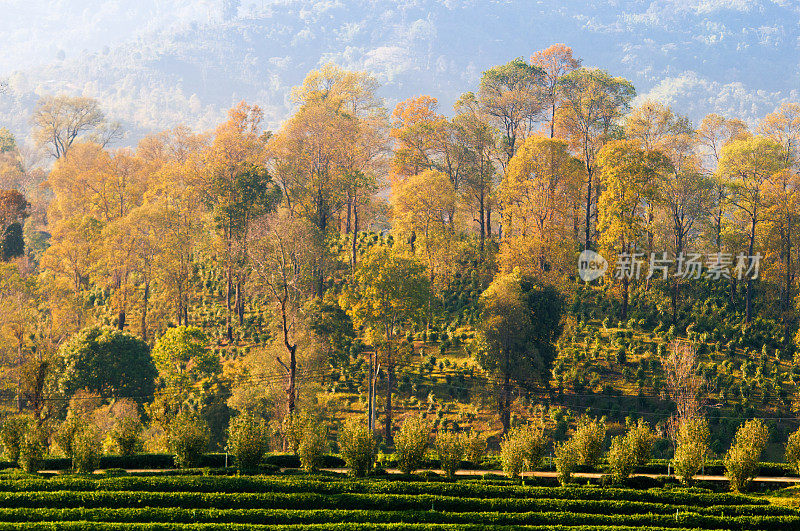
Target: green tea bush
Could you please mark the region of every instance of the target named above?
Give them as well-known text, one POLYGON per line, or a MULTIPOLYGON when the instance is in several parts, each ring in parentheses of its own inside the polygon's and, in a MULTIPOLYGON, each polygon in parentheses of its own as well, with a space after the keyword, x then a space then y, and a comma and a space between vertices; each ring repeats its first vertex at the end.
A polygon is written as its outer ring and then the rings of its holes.
POLYGON ((684 484, 690 484, 694 478, 704 465, 710 454, 710 448, 709 444, 710 432, 706 418, 696 418, 683 421, 678 427, 676 441, 677 445, 673 459, 673 464, 676 474, 684 484))
POLYGON ((788 463, 800 474, 800 428, 789 437, 786 447, 785 456, 788 463))
POLYGON ((358 477, 363 477, 371 470, 375 462, 377 451, 377 445, 373 434, 368 428, 358 421, 352 420, 342 426, 339 432, 339 437, 338 441, 341 455, 350 471, 351 475, 358 477))
POLYGON ((69 414, 65 420, 60 425, 53 437, 56 444, 67 458, 72 459, 74 454, 73 445, 74 438, 78 432, 86 427, 86 421, 75 415, 69 414))
POLYGON ((405 474, 410 474, 419 469, 425 457, 426 452, 430 444, 431 434, 431 427, 430 423, 419 415, 417 415, 406 418, 395 438, 395 448, 397 456, 398 467, 405 474))
POLYGON ((636 424, 628 423, 628 432, 627 436, 633 451, 636 466, 644 466, 649 462, 652 456, 652 450, 655 439, 655 435, 649 424, 644 419, 640 419, 636 424))
POLYGON ((72 464, 74 472, 85 474, 89 474, 99 467, 100 460, 102 455, 102 444, 100 435, 98 431, 95 427, 87 425, 78 430, 73 436, 72 445, 72 464))
POLYGON ((464 437, 460 434, 453 432, 439 432, 436 436, 434 443, 434 449, 442 469, 449 478, 453 478, 458 470, 465 454, 464 447, 464 437))
POLYGON ((605 419, 593 419, 585 416, 578 420, 577 428, 571 439, 572 444, 579 457, 578 464, 593 466, 597 465, 603 453, 604 444, 606 432, 606 426, 605 419))
POLYGON ((768 441, 769 436, 767 428, 760 419, 753 419, 744 423, 737 431, 733 444, 726 454, 724 460, 726 475, 730 482, 731 489, 736 492, 744 492, 758 472, 760 457, 768 441))
POLYGON ((200 458, 208 446, 210 436, 207 424, 194 414, 188 413, 181 413, 168 425, 168 443, 170 451, 174 454, 175 465, 180 468, 194 467, 198 465, 200 458))
POLYGON ((255 470, 268 450, 269 430, 267 423, 262 419, 250 414, 242 414, 232 420, 229 425, 228 450, 235 456, 237 469, 241 470, 255 470))
POLYGON ((315 472, 322 466, 323 458, 329 447, 327 427, 320 422, 309 422, 304 427, 297 453, 303 469, 307 472, 315 472))
POLYGON ((577 449, 573 440, 570 440, 556 445, 554 451, 554 459, 558 482, 564 487, 571 481, 572 475, 580 460, 580 454, 577 449))
POLYGON ((109 435, 118 454, 122 456, 131 456, 141 451, 143 446, 142 433, 143 426, 139 418, 132 416, 126 416, 118 420, 110 432, 109 435))
POLYGON ((486 439, 482 434, 473 432, 464 437, 464 459, 469 462, 475 465, 479 465, 485 458, 487 450, 487 443, 486 439))
POLYGON ((3 446, 3 456, 7 461, 16 462, 19 460, 21 446, 23 442, 27 429, 31 422, 31 418, 23 415, 14 415, 5 418, 0 429, 0 440, 3 446))
POLYGON ((544 423, 536 422, 512 429, 503 439, 500 452, 501 462, 505 473, 511 478, 518 478, 523 470, 533 471, 540 466, 547 447, 548 441, 544 428, 544 423))
POLYGON ((613 476, 616 481, 622 481, 628 478, 634 469, 636 462, 635 450, 630 437, 626 434, 617 436, 613 438, 607 457, 609 468, 613 476))
POLYGON ((47 447, 46 440, 46 436, 43 432, 34 422, 29 422, 20 445, 18 464, 25 472, 32 473, 37 472, 42 468, 47 447))

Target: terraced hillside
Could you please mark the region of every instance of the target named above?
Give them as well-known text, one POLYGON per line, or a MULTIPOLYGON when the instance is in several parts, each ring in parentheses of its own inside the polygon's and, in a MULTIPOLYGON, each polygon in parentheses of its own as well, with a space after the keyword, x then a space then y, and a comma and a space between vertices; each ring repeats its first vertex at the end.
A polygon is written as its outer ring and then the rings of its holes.
POLYGON ((290 476, 224 477, 193 476, 86 478, 82 477, 16 478, 12 475, 0 480, 0 529, 320 529, 546 529, 550 530, 651 529, 790 529, 800 527, 800 510, 772 505, 763 498, 680 489, 633 490, 620 488, 519 486, 500 480, 477 480, 445 482, 437 478, 406 480, 375 479, 353 480, 335 476, 290 476))

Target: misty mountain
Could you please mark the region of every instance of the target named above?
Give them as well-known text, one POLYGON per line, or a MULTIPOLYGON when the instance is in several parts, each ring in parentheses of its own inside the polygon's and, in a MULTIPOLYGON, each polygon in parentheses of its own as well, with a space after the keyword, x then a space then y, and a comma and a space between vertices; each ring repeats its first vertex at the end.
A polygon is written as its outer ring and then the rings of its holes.
POLYGON ((460 93, 476 89, 482 70, 518 57, 525 57, 558 41, 570 45, 587 66, 598 66, 634 82, 641 98, 658 98, 696 121, 711 111, 755 121, 785 100, 798 99, 800 6, 788 0, 755 0, 560 1, 350 0, 178 1, 168 3, 146 0, 133 4, 117 1, 9 0, 0 23, 0 76, 8 85, 0 99, 0 122, 20 137, 27 136, 29 116, 40 94, 83 94, 99 99, 109 115, 123 122, 130 144, 146 133, 184 123, 202 131, 221 121, 228 107, 243 99, 263 106, 269 127, 276 128, 291 110, 290 88, 300 83, 307 72, 330 60, 347 68, 371 71, 382 82, 381 94, 389 105, 417 94, 435 95, 446 113, 460 93))

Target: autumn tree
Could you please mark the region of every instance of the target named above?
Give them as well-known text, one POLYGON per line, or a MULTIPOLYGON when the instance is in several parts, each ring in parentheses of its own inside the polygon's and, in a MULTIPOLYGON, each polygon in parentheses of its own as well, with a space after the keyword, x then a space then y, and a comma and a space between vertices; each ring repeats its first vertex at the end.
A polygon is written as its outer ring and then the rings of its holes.
MULTIPOLYGON (((3 338, 4 370, 9 390, 16 395, 16 406, 19 413, 23 411, 26 390, 36 386, 36 382, 27 381, 26 376, 39 366, 34 367, 36 345, 30 340, 35 337, 38 314, 36 310, 36 278, 32 276, 25 276, 15 264, 1 264, 0 269, 0 330, 3 338)), ((43 379, 47 371, 45 366, 41 379, 43 379)))
POLYGON ((393 191, 393 210, 397 230, 410 244, 412 252, 419 250, 424 257, 427 264, 429 279, 432 285, 441 276, 445 275, 454 236, 454 219, 456 200, 455 191, 451 182, 444 173, 427 170, 419 174, 410 177, 397 185, 393 191))
POLYGON ((296 408, 298 361, 298 345, 303 325, 303 305, 314 291, 317 262, 322 251, 323 238, 318 228, 306 220, 292 217, 288 209, 282 209, 274 213, 260 218, 255 223, 249 235, 248 256, 251 263, 253 289, 271 302, 276 311, 279 342, 285 355, 275 355, 276 360, 286 375, 287 414, 291 419, 296 408))
POLYGON ((562 111, 558 116, 557 129, 564 135, 572 149, 582 161, 586 169, 585 196, 584 200, 585 216, 584 222, 585 226, 584 248, 592 249, 594 241, 595 199, 599 194, 595 187, 596 160, 597 154, 604 144, 611 138, 618 120, 628 108, 631 100, 635 95, 635 89, 629 81, 622 78, 614 77, 599 69, 579 68, 562 76, 558 84, 558 93, 562 103, 562 111))
POLYGON ((485 113, 502 135, 502 154, 499 158, 500 165, 504 169, 515 154, 519 144, 517 140, 523 140, 531 133, 534 123, 539 119, 548 103, 544 96, 544 72, 541 67, 525 62, 521 57, 504 64, 493 67, 483 73, 477 97, 485 113))
POLYGON ((479 255, 484 258, 485 242, 487 237, 491 237, 492 223, 491 215, 494 204, 494 194, 497 182, 496 168, 493 162, 493 154, 496 148, 496 140, 492 127, 473 94, 467 93, 461 97, 455 105, 456 115, 451 122, 455 135, 455 145, 461 152, 461 173, 459 181, 460 185, 458 191, 463 207, 478 225, 479 235, 479 255))
MULTIPOLYGON (((189 306, 192 294, 190 279, 194 256, 203 238, 203 226, 206 221, 206 212, 203 192, 206 186, 203 176, 205 164, 204 156, 207 146, 207 137, 193 134, 184 126, 173 130, 143 139, 137 148, 137 156, 143 160, 149 172, 153 177, 145 196, 145 204, 130 214, 143 245, 141 250, 143 261, 150 252, 152 279, 159 289, 155 294, 159 305, 170 308, 178 325, 188 325, 189 306)), ((146 310, 147 297, 142 297, 146 310)), ((146 283, 143 290, 149 290, 146 283)))
POLYGON ((697 345, 683 341, 674 341, 662 354, 659 361, 664 371, 664 380, 667 394, 676 407, 676 412, 669 422, 670 436, 674 441, 679 439, 679 431, 689 423, 702 418, 702 410, 707 384, 703 376, 699 371, 697 345))
MULTIPOLYGON (((412 256, 405 255, 395 247, 374 245, 365 253, 340 299, 340 304, 351 317, 356 326, 366 328, 375 348, 383 346, 387 378, 386 393, 385 439, 390 444, 393 439, 392 424, 393 406, 392 398, 395 382, 395 342, 398 334, 421 316, 430 288, 422 263, 412 256)), ((370 354, 370 389, 374 388, 372 382, 377 363, 370 354)), ((374 413, 372 400, 370 400, 370 428, 374 429, 373 419, 374 413)))
POLYGON ((21 154, 15 138, 11 132, 3 126, 0 130, 0 188, 5 189, 22 189, 25 178, 25 170, 21 154))
MULTIPOLYGON (((780 291, 779 296, 781 310, 784 315, 784 345, 788 346, 791 341, 791 333, 795 320, 791 302, 794 296, 792 289, 796 275, 797 264, 793 262, 797 233, 800 228, 798 194, 800 183, 798 176, 798 148, 800 144, 800 105, 793 103, 786 103, 765 117, 760 127, 762 134, 780 143, 784 150, 784 160, 787 170, 776 174, 765 189, 769 210, 770 229, 775 232, 779 243, 778 257, 780 265, 779 278, 780 291)), ((774 241, 773 237, 768 239, 769 242, 774 241)))
POLYGON ((241 325, 244 319, 244 262, 247 256, 246 244, 249 230, 253 220, 274 209, 280 197, 280 190, 273 184, 271 176, 262 162, 265 145, 261 130, 262 110, 242 102, 229 111, 227 121, 217 128, 214 140, 208 149, 206 170, 209 177, 203 193, 205 202, 212 214, 213 222, 219 234, 226 279, 226 335, 229 341, 233 339, 233 317, 234 309, 241 325))
MULTIPOLYGON (((657 150, 667 158, 670 164, 657 174, 654 181, 655 195, 647 204, 647 256, 653 257, 655 232, 660 232, 667 248, 671 249, 676 258, 684 254, 686 243, 699 234, 710 210, 714 182, 703 172, 702 163, 697 153, 697 141, 688 119, 675 113, 668 107, 656 102, 646 101, 626 116, 625 133, 628 138, 639 141, 646 150, 657 150)), ((681 277, 673 274, 671 296, 672 318, 676 323, 680 297, 681 277)), ((663 260, 663 254, 656 253, 663 260)))
POLYGON ((394 143, 393 150, 392 169, 396 180, 420 173, 425 170, 436 169, 437 145, 436 136, 446 122, 446 118, 438 113, 438 100, 430 96, 419 96, 398 103, 392 113, 390 123, 390 137, 394 143))
MULTIPOLYGON (((127 279, 125 266, 120 270, 115 263, 118 259, 113 248, 104 247, 103 231, 123 219, 130 211, 141 203, 145 185, 144 175, 137 159, 123 150, 114 156, 97 144, 81 143, 73 146, 69 157, 59 159, 50 174, 47 183, 53 191, 54 198, 48 209, 48 217, 53 233, 52 244, 43 257, 43 266, 73 277, 76 291, 87 284, 91 273, 100 274, 114 290, 121 290, 127 279)), ((117 321, 124 326, 124 313, 125 303, 121 303, 118 308, 121 313, 117 321)))
POLYGON ((270 142, 270 155, 273 161, 276 178, 281 186, 287 206, 294 214, 301 215, 313 223, 324 233, 328 231, 338 211, 344 206, 352 209, 354 202, 360 200, 357 192, 371 184, 354 178, 357 174, 368 175, 380 154, 379 144, 374 143, 382 133, 383 110, 381 100, 375 96, 377 81, 366 73, 345 71, 332 63, 307 74, 302 85, 293 90, 292 96, 299 109, 270 142))
POLYGON ((478 361, 487 371, 499 375, 500 382, 499 410, 504 434, 510 427, 512 382, 529 389, 533 383, 541 383, 547 386, 549 369, 556 354, 554 343, 562 332, 561 322, 563 302, 562 296, 552 287, 541 284, 529 277, 524 277, 516 271, 511 273, 497 276, 480 298, 481 312, 478 361))
POLYGON ((661 153, 645 150, 635 141, 619 140, 608 143, 598 154, 597 161, 604 190, 599 200, 599 218, 600 244, 609 260, 624 265, 613 272, 615 277, 620 281, 622 296, 621 319, 627 319, 630 281, 638 278, 637 253, 641 253, 646 232, 647 220, 646 215, 647 203, 653 201, 655 192, 654 183, 660 173, 669 168, 669 163, 661 153))
MULTIPOLYGON (((729 201, 741 216, 740 220, 747 235, 748 249, 748 257, 754 257, 759 227, 766 214, 766 208, 763 187, 774 176, 785 169, 786 165, 783 147, 775 141, 761 136, 753 136, 748 138, 731 142, 723 148, 718 169, 719 175, 724 179, 730 191, 729 201)), ((752 320, 752 294, 753 274, 748 274, 746 281, 746 323, 752 320)))
MULTIPOLYGON (((710 114, 704 117, 696 133, 697 142, 702 149, 702 155, 704 159, 704 168, 707 175, 717 177, 716 170, 722 155, 723 148, 731 141, 744 138, 749 134, 746 124, 740 120, 725 118, 717 114, 710 114)), ((717 252, 722 252, 722 231, 728 190, 723 180, 715 179, 712 191, 713 214, 711 224, 711 236, 712 242, 717 252)))
POLYGON ((38 102, 33 114, 32 121, 34 128, 34 137, 39 145, 46 146, 52 156, 57 159, 64 157, 75 142, 82 139, 91 140, 103 146, 113 139, 119 136, 119 125, 108 123, 96 100, 86 97, 73 97, 65 95, 57 96, 43 96, 38 102))
POLYGON ((506 235, 502 243, 502 249, 504 269, 511 270, 516 266, 522 266, 525 271, 538 274, 559 276, 571 273, 579 203, 577 203, 584 174, 582 164, 568 153, 566 142, 533 135, 524 142, 510 163, 500 188, 500 194, 504 208, 503 216, 506 221, 506 235))
POLYGON ((531 65, 539 67, 544 72, 544 93, 549 109, 550 118, 549 122, 550 138, 555 138, 556 113, 561 102, 558 88, 561 77, 581 66, 581 60, 574 57, 572 49, 564 44, 555 44, 543 50, 537 52, 531 56, 531 65))

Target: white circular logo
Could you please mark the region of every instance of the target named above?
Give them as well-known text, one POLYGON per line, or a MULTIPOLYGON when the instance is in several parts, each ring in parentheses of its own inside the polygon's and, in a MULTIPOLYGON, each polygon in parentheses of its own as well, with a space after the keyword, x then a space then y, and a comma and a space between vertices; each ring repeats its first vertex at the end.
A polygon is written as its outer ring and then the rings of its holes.
POLYGON ((585 250, 579 255, 578 266, 578 272, 581 279, 587 283, 602 277, 608 269, 608 263, 604 257, 597 253, 591 250, 585 250))

